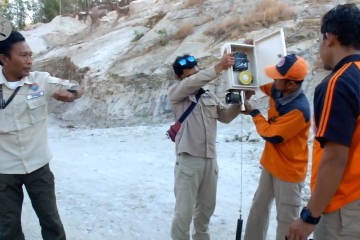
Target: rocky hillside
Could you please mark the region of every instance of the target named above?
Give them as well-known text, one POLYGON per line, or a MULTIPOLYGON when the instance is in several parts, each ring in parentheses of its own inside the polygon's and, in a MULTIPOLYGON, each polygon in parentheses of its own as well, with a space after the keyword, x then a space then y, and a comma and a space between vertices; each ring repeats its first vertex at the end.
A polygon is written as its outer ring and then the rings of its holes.
MULTIPOLYGON (((345 3, 351 1, 307 0, 191 0, 174 1, 170 0, 136 0, 114 9, 94 7, 87 18, 58 16, 51 23, 32 26, 23 32, 34 53, 34 70, 47 71, 58 77, 77 80, 86 90, 84 97, 72 104, 65 104, 53 102, 50 110, 59 118, 80 126, 102 127, 160 123, 172 121, 171 108, 166 95, 168 88, 175 82, 171 65, 176 56, 189 53, 197 57, 200 69, 211 66, 220 58, 220 47, 226 42, 235 42, 242 43, 246 39, 257 39, 281 28, 284 30, 287 52, 303 56, 311 66, 304 87, 310 99, 315 85, 327 73, 322 70, 318 54, 318 43, 320 19, 323 14, 338 3, 345 3)), ((224 99, 223 81, 220 77, 210 86, 220 98, 224 99)), ((258 93, 253 100, 258 105, 265 106, 263 97, 258 93)))

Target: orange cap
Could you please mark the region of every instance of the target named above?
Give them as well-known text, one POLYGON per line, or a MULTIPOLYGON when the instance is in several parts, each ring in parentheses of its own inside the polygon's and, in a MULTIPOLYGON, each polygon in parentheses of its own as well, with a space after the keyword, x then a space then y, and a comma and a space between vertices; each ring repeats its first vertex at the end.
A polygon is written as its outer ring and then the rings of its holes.
POLYGON ((272 65, 265 67, 265 72, 267 76, 273 79, 287 79, 297 81, 302 81, 306 77, 308 68, 307 62, 301 57, 297 56, 294 54, 290 54, 281 59, 276 65, 272 65))

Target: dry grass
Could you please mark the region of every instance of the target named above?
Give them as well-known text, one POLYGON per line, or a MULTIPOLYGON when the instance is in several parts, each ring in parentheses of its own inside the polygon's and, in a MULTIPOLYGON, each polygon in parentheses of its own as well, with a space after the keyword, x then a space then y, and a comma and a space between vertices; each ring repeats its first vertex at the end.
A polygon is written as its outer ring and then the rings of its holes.
POLYGON ((88 67, 82 68, 78 68, 69 57, 65 57, 63 58, 57 58, 51 59, 44 61, 40 61, 36 62, 39 64, 33 64, 33 69, 34 71, 38 71, 51 72, 53 76, 64 79, 70 79, 75 80, 79 83, 81 83, 89 69, 88 67))
POLYGON ((184 7, 187 8, 189 8, 200 5, 206 0, 188 0, 188 2, 186 2, 184 7))
POLYGON ((228 38, 232 39, 237 38, 243 33, 255 30, 262 28, 266 28, 275 23, 279 21, 292 19, 296 17, 296 11, 285 3, 280 1, 274 0, 262 0, 254 9, 245 16, 241 16, 237 15, 230 16, 226 19, 219 25, 208 31, 205 34, 215 37, 215 41, 221 41, 228 38))
POLYGON ((131 49, 130 49, 125 53, 123 59, 122 57, 121 61, 125 61, 138 57, 142 55, 145 55, 153 51, 161 48, 167 45, 170 41, 170 36, 165 36, 154 40, 151 45, 148 46, 140 50, 139 49, 134 51, 131 49))
POLYGON ((182 40, 187 37, 187 36, 192 34, 194 31, 194 24, 190 23, 189 23, 185 25, 180 28, 172 37, 173 40, 182 40))
POLYGON ((166 13, 165 13, 162 11, 159 12, 155 15, 151 17, 148 19, 146 24, 144 25, 149 28, 153 28, 157 23, 165 17, 166 13))

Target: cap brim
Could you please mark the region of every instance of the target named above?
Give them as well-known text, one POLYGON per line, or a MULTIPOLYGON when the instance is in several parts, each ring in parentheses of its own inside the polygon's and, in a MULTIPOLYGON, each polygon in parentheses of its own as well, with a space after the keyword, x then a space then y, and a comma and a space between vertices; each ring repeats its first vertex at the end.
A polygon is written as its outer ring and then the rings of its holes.
POLYGON ((286 77, 280 74, 276 67, 276 65, 272 65, 265 67, 265 73, 269 78, 276 79, 285 79, 286 77))

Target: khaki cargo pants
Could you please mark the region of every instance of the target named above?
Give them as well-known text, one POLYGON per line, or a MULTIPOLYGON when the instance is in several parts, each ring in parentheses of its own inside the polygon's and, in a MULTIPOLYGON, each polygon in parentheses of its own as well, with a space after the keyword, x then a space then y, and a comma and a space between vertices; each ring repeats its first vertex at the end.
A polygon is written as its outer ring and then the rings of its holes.
POLYGON ((210 238, 208 226, 212 215, 215 209, 216 201, 216 195, 218 176, 218 167, 216 159, 198 158, 182 152, 177 158, 174 172, 175 176, 175 184, 174 189, 176 201, 175 208, 175 213, 172 224, 171 231, 171 236, 173 240, 190 240, 190 227, 192 220, 194 225, 194 232, 192 236, 194 240, 209 240, 210 238))
POLYGON ((254 197, 247 221, 244 240, 265 240, 268 228, 270 212, 273 201, 275 199, 276 210, 277 214, 276 218, 277 222, 276 237, 277 240, 284 240, 287 233, 292 222, 299 217, 300 206, 301 202, 301 190, 303 187, 303 182, 295 183, 283 181, 273 176, 265 169, 263 169, 259 181, 259 185, 254 197))
POLYGON ((22 186, 24 185, 31 200, 32 205, 39 219, 43 240, 66 240, 64 229, 58 213, 56 202, 54 184, 54 177, 49 167, 49 164, 46 165, 35 171, 29 174, 0 174, 0 240, 25 240, 21 225, 21 213, 24 196, 22 186))
POLYGON ((316 227, 314 234, 314 240, 360 240, 360 199, 359 199, 344 206, 335 212, 323 214, 318 225, 316 227))

